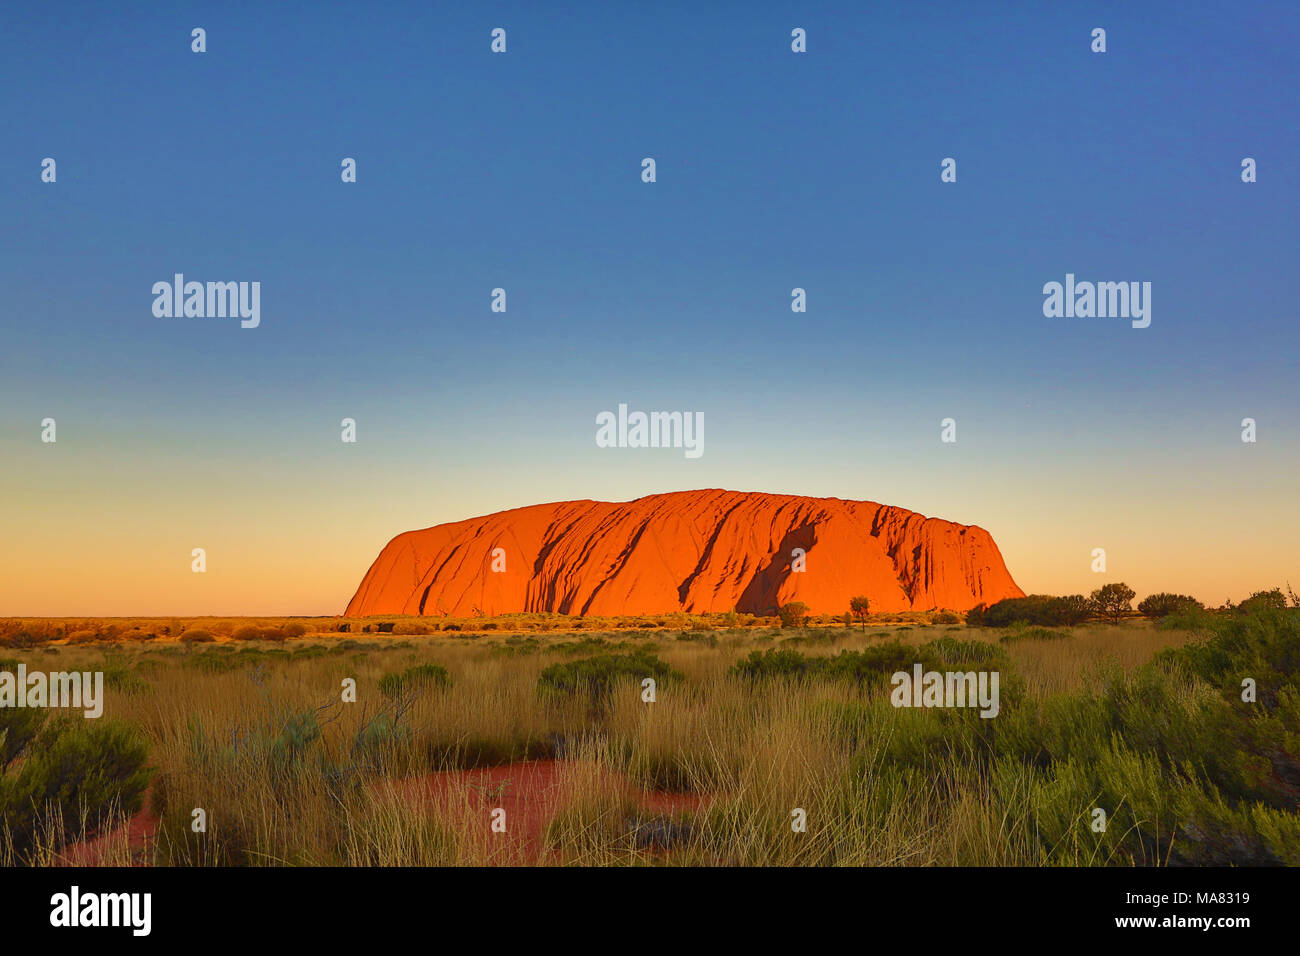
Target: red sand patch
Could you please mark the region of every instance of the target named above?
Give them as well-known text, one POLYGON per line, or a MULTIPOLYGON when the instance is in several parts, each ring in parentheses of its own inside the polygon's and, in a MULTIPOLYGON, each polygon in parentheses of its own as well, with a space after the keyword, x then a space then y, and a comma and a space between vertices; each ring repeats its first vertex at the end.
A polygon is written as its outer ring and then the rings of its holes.
POLYGON ((151 790, 146 790, 141 810, 132 816, 129 821, 90 840, 70 844, 59 854, 53 865, 64 866, 108 866, 123 865, 124 855, 129 854, 131 866, 145 866, 153 864, 153 844, 156 837, 159 821, 151 807, 151 790))

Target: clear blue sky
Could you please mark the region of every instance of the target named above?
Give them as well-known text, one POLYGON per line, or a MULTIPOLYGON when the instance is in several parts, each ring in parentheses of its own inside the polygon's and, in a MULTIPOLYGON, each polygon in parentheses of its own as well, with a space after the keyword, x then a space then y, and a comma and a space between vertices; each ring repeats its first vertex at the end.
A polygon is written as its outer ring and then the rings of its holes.
MULTIPOLYGON (((872 499, 990 528, 1026 590, 1086 589, 1090 547, 1107 545, 1132 583, 1236 598, 1244 585, 1210 586, 1220 565, 1272 587, 1300 569, 1279 557, 1300 531, 1294 475, 1300 460, 1296 287, 1300 15, 1294 3, 595 3, 43 4, 8 7, 0 27, 3 146, 0 150, 0 443, 6 516, 46 508, 60 535, 24 518, 17 540, 33 579, 84 532, 105 548, 137 536, 160 553, 224 533, 301 566, 339 554, 296 599, 304 610, 336 610, 384 541, 399 531, 538 501, 720 487, 872 499), (706 455, 595 448, 594 415, 617 406, 704 411, 706 455), (260 280, 262 327, 243 331, 235 320, 155 319, 150 288, 178 271, 195 280, 260 280), (1070 272, 1082 279, 1151 281, 1152 327, 1135 331, 1124 320, 1043 318, 1041 286, 1070 272), (59 419, 58 460, 35 440, 44 415, 59 419), (1243 457, 1239 421, 1258 419, 1261 441, 1243 457), (358 446, 337 441, 342 416, 358 418, 358 446), (940 446, 938 421, 957 418, 958 445, 940 446), (508 53, 489 53, 491 28, 508 30, 508 53), (507 288, 508 313, 489 312, 489 291, 507 288), (957 158, 958 183, 939 183, 942 158, 957 158), (808 54, 790 52, 791 28, 808 30, 808 54), (358 183, 340 183, 342 157, 358 160, 358 183), (1240 182, 1242 157, 1258 160, 1259 182, 1240 182), (40 183, 40 160, 57 159, 58 183, 40 183), (789 311, 794 286, 808 289, 808 313, 789 311), (1106 28, 1108 53, 1089 51, 1091 28, 1106 28), (658 183, 639 181, 644 156, 657 159, 658 183), (189 51, 194 26, 207 29, 207 53, 189 51)), ((11 582, 0 613, 55 613, 58 603, 11 582)), ((259 597, 240 603, 236 582, 196 610, 292 610, 259 597)), ((169 586, 145 563, 135 576, 141 613, 169 586)))

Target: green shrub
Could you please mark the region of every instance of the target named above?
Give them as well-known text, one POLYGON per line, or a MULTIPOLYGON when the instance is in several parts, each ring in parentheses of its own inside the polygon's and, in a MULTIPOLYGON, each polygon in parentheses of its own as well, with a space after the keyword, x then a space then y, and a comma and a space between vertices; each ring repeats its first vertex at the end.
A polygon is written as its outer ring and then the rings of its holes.
POLYGON ((967 625, 1004 628, 1017 624, 1044 626, 1076 625, 1088 619, 1094 612, 1089 600, 1080 595, 1070 595, 1058 597, 1046 595, 1030 595, 1022 598, 1004 599, 987 608, 978 605, 967 613, 967 625))
POLYGON ((21 767, 0 775, 0 818, 3 828, 0 843, 7 841, 18 859, 28 857, 41 836, 53 837, 57 843, 95 835, 108 821, 111 812, 129 815, 139 811, 151 772, 146 768, 147 746, 140 732, 127 724, 112 720, 91 721, 63 716, 47 722, 27 748, 21 767))
POLYGON ((1300 768, 1300 613, 1265 608, 1246 615, 1204 616, 1208 628, 1204 640, 1161 652, 1152 663, 1127 674, 1115 666, 1098 674, 1098 684, 1085 693, 1053 696, 1025 704, 996 723, 997 777, 1030 785, 1015 796, 1034 812, 1035 830, 1051 860, 1136 864, 1228 865, 1295 864, 1300 862, 1300 818, 1295 811, 1300 768), (1104 835, 1090 833, 1087 825, 1097 807, 1105 809, 1110 819, 1104 835), (1241 700, 1245 677, 1256 679, 1258 698, 1253 704, 1241 700))
POLYGON ((1203 635, 1213 632, 1216 621, 1216 614, 1200 606, 1194 605, 1184 605, 1166 616, 1159 619, 1156 625, 1159 630, 1173 630, 1188 631, 1203 635))
POLYGON ((451 685, 450 675, 444 667, 430 662, 413 666, 399 673, 389 673, 380 678, 378 683, 379 689, 386 697, 395 698, 404 694, 426 690, 443 690, 451 685))
POLYGON ((1091 601, 1080 594, 1076 594, 1054 598, 1049 604, 1047 610, 1048 619, 1045 623, 1053 625, 1073 626, 1084 622, 1093 616, 1094 610, 1091 601))
POLYGON ((44 708, 21 708, 5 707, 0 709, 0 772, 4 771, 26 748, 35 738, 43 725, 48 713, 44 708))
POLYGON ((230 656, 218 654, 212 651, 191 655, 184 663, 185 666, 199 671, 210 673, 226 673, 237 669, 242 666, 239 661, 230 656))
POLYGON ((1267 591, 1257 591, 1237 606, 1236 611, 1242 614, 1250 614, 1265 610, 1284 610, 1287 605, 1286 597, 1280 589, 1275 588, 1267 591))
POLYGON ((1201 603, 1191 596, 1162 592, 1149 595, 1138 604, 1138 611, 1147 617, 1158 619, 1192 608, 1202 608, 1201 603))
POLYGON ((134 672, 129 665, 119 662, 113 662, 104 664, 102 669, 104 684, 106 688, 129 694, 138 694, 147 692, 152 689, 152 685, 134 672))
POLYGON ((874 684, 886 682, 892 674, 901 671, 910 671, 918 660, 928 667, 935 660, 924 648, 908 646, 896 640, 871 646, 860 651, 841 651, 838 655, 814 659, 821 662, 817 672, 831 679, 850 680, 858 684, 874 684))
POLYGON ((754 681, 763 679, 782 678, 800 678, 818 672, 821 658, 810 658, 797 651, 783 648, 773 648, 766 651, 752 651, 747 658, 733 665, 729 671, 729 675, 754 681))
POLYGON ((538 639, 531 637, 524 638, 518 635, 513 635, 506 638, 504 644, 492 646, 490 650, 491 655, 497 657, 504 657, 525 656, 538 653, 543 646, 538 639))
POLYGON ((603 707, 609 703, 617 686, 626 683, 638 683, 647 677, 654 678, 659 685, 682 676, 648 651, 637 651, 630 654, 609 654, 550 665, 540 673, 537 688, 544 695, 565 695, 587 693, 594 707, 603 707))
POLYGON ((1300 695, 1300 613, 1292 609, 1271 609, 1245 615, 1232 615, 1208 619, 1209 637, 1178 648, 1166 650, 1157 655, 1157 660, 1168 662, 1217 689, 1230 702, 1241 705, 1242 681, 1249 677, 1256 682, 1259 703, 1268 711, 1277 710, 1284 690, 1300 695))
MULTIPOLYGON (((549 645, 544 648, 547 653, 561 654, 567 656, 573 656, 610 651, 631 646, 629 641, 621 641, 616 644, 609 641, 603 636, 589 636, 577 641, 562 642, 549 645)), ((530 643, 540 647, 540 642, 535 638, 528 638, 526 642, 519 637, 507 638, 507 644, 518 645, 530 643)))
POLYGON ((214 637, 208 630, 199 629, 191 629, 185 631, 179 638, 182 642, 191 643, 208 643, 216 641, 214 637))
POLYGON ((1156 668, 1144 668, 1135 674, 1112 674, 1099 694, 1050 699, 1021 709, 997 727, 997 751, 1029 762, 1038 782, 1030 800, 1039 836, 1053 855, 1066 847, 1102 853, 1099 862, 1200 865, 1254 865, 1297 861, 1299 820, 1293 812, 1281 817, 1266 785, 1272 774, 1261 770, 1254 744, 1233 736, 1236 720, 1226 707, 1205 693, 1189 692, 1156 668), (1095 807, 1104 808, 1109 818, 1105 837, 1088 833, 1086 828, 1095 807))
POLYGON ((980 623, 986 627, 1008 627, 1016 623, 1033 624, 1044 624, 1048 615, 1048 609, 1053 598, 1047 595, 1030 595, 1020 598, 1010 598, 999 601, 983 610, 980 623))

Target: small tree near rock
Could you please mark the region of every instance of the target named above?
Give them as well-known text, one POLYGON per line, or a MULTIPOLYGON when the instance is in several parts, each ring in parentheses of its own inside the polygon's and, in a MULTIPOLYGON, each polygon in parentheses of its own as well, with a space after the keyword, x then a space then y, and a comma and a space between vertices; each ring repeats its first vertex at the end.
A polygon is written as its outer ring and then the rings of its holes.
POLYGON ((850 611, 860 622, 862 626, 862 630, 865 631, 865 623, 869 615, 869 609, 870 605, 869 598, 865 596, 854 596, 850 602, 850 611))
POLYGON ((1135 595, 1134 591, 1122 582, 1107 584, 1092 592, 1090 598, 1099 615, 1109 619, 1117 625, 1124 615, 1131 611, 1131 602, 1135 595))
POLYGON ((783 628, 799 628, 805 625, 809 612, 808 606, 804 602, 792 601, 780 607, 778 613, 783 628))

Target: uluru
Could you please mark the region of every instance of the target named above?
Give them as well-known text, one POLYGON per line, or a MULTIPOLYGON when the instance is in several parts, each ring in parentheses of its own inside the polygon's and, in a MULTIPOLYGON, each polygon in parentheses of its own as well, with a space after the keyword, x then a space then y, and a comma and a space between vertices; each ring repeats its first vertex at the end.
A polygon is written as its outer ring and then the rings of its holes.
POLYGON ((991 535, 980 527, 955 523, 872 502, 710 489, 656 494, 626 502, 572 501, 529 506, 399 534, 382 549, 344 611, 349 617, 385 614, 465 616, 539 612, 586 615, 741 612, 768 614, 789 601, 803 601, 812 613, 845 613, 853 596, 867 595, 873 612, 942 609, 959 611, 1025 594, 1013 580, 991 535))

